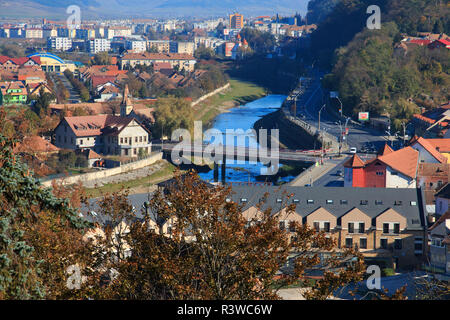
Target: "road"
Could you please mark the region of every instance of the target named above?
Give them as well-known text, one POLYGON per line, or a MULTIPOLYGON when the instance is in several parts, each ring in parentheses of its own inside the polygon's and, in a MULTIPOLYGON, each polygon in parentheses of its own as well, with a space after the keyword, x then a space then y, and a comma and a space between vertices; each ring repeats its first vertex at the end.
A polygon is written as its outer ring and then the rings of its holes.
MULTIPOLYGON (((304 94, 300 96, 296 99, 297 105, 297 116, 312 125, 318 128, 319 126, 319 111, 325 103, 325 92, 321 85, 321 79, 324 74, 316 70, 313 73, 313 77, 311 83, 307 88, 304 94)), ((349 122, 348 124, 349 134, 345 140, 350 148, 355 147, 359 150, 367 146, 377 150, 384 146, 387 140, 383 133, 373 129, 360 126, 349 122)), ((339 120, 335 118, 335 116, 327 112, 327 108, 323 108, 320 115, 320 129, 338 138, 339 138, 341 131, 341 127, 337 123, 339 120)), ((341 123, 343 132, 345 129, 345 123, 341 123)))
POLYGON ((66 77, 64 74, 59 74, 55 76, 58 77, 60 79, 64 86, 68 91, 70 95, 69 99, 68 100, 69 103, 79 103, 81 102, 81 98, 79 94, 75 89, 70 82, 66 77))

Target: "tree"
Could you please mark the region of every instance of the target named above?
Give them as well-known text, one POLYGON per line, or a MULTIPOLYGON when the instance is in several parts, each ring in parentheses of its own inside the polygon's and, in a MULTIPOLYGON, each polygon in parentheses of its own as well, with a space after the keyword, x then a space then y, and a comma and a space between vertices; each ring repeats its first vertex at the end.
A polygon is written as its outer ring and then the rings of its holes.
POLYGON ((37 179, 33 178, 33 173, 11 152, 14 142, 0 135, 0 191, 0 299, 35 299, 64 297, 70 292, 65 285, 66 281, 64 274, 68 266, 78 263, 82 263, 84 257, 90 257, 83 253, 87 246, 81 244, 82 231, 89 227, 88 223, 79 218, 78 212, 70 206, 69 201, 55 197, 49 189, 42 189, 37 179))
MULTIPOLYGON (((115 265, 117 275, 104 292, 107 299, 277 299, 276 287, 303 279, 306 271, 320 263, 324 263, 330 266, 330 270, 324 272, 324 278, 318 281, 308 292, 307 297, 324 299, 343 284, 359 279, 363 271, 363 265, 360 256, 353 266, 343 267, 337 266, 346 258, 357 255, 353 252, 340 252, 344 255, 339 257, 334 253, 335 243, 323 234, 304 226, 295 225, 296 232, 292 241, 287 232, 279 230, 279 221, 270 209, 261 209, 261 214, 248 222, 241 213, 243 208, 236 203, 226 200, 230 197, 231 189, 223 187, 209 187, 192 172, 185 176, 177 176, 176 181, 167 192, 157 192, 148 203, 148 211, 143 212, 144 218, 131 223, 127 233, 123 239, 129 247, 130 256, 119 259, 123 262, 115 265), (274 283, 274 278, 278 271, 285 266, 289 254, 294 256, 291 260, 294 267, 292 272, 286 272, 283 280, 274 283), (168 235, 163 234, 165 222, 171 222, 171 229, 168 235), (320 250, 329 252, 330 258, 319 259, 320 250)), ((106 207, 106 212, 117 212, 106 207)), ((110 207, 115 202, 109 198, 110 207)), ((290 205, 288 211, 294 209, 290 205)), ((119 207, 124 208, 123 202, 119 207)))
POLYGON ((100 52, 96 54, 95 55, 92 60, 91 59, 93 65, 110 65, 111 63, 111 59, 108 53, 109 52, 100 52))

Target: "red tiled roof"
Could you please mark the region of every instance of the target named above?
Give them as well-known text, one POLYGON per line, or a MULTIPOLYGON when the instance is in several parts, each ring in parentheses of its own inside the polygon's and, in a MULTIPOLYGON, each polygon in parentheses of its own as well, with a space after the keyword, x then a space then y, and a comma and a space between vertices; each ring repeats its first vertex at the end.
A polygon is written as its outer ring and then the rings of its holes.
POLYGON ((0 64, 4 64, 5 62, 10 61, 17 65, 21 66, 22 65, 26 63, 30 60, 31 60, 40 65, 41 64, 40 57, 30 57, 32 58, 26 57, 13 58, 6 56, 0 56, 0 64))

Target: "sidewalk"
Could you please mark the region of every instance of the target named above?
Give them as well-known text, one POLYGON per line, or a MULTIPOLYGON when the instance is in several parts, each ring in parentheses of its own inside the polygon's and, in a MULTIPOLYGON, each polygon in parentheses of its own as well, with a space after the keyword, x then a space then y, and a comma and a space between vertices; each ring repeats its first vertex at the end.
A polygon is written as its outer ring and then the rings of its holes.
POLYGON ((344 159, 336 159, 334 160, 328 160, 322 165, 316 166, 314 164, 311 168, 307 169, 290 183, 290 186, 304 186, 311 183, 314 187, 314 182, 322 177, 332 170, 341 163, 344 159))

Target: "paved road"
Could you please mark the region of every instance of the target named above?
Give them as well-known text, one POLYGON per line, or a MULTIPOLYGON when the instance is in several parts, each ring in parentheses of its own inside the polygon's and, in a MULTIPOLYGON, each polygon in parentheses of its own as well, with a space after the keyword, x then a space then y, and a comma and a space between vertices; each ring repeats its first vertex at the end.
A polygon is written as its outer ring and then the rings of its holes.
MULTIPOLYGON (((316 127, 319 125, 319 111, 325 103, 325 93, 321 85, 320 79, 324 74, 314 70, 313 79, 304 94, 300 96, 296 99, 297 103, 297 116, 307 122, 316 127)), ((382 132, 350 123, 348 125, 349 130, 349 134, 347 137, 347 143, 351 149, 351 147, 355 147, 359 150, 368 144, 372 147, 379 149, 386 143, 386 138, 382 132)), ((341 132, 341 127, 336 123, 338 120, 324 108, 321 113, 320 120, 320 129, 327 132, 335 137, 339 137, 341 132)), ((342 123, 342 129, 345 130, 345 123, 342 123)))
POLYGON ((63 84, 69 92, 70 94, 70 96, 68 100, 69 103, 79 103, 81 102, 81 98, 79 94, 75 89, 67 78, 64 74, 57 74, 59 75, 55 75, 62 81, 63 84))

